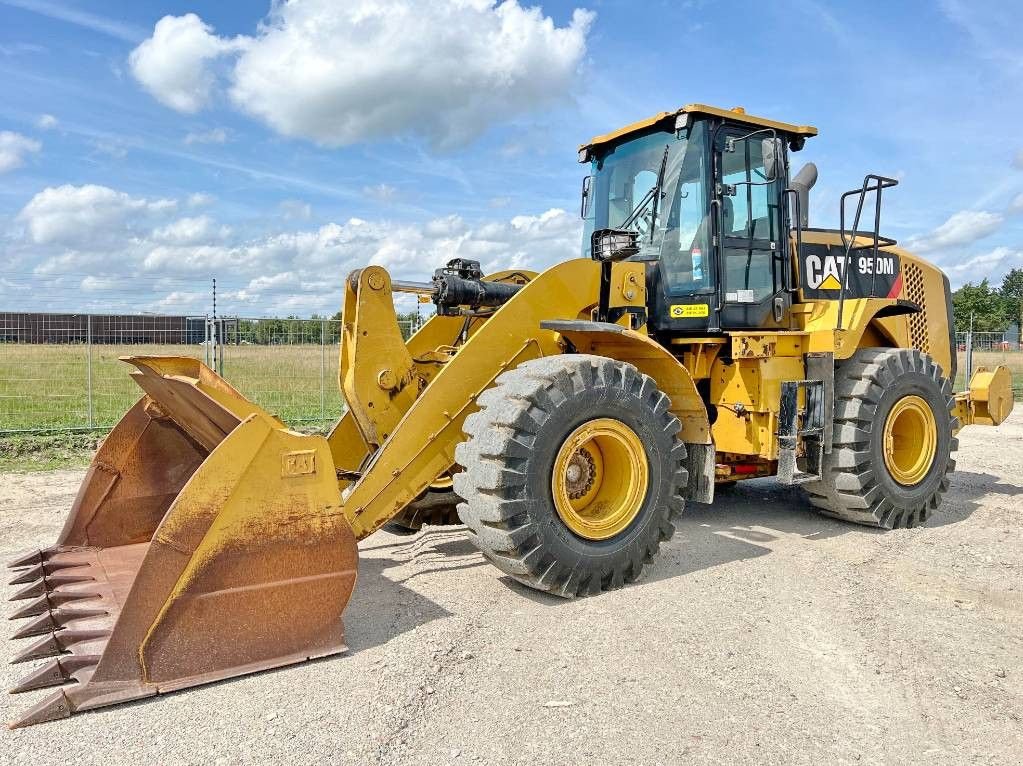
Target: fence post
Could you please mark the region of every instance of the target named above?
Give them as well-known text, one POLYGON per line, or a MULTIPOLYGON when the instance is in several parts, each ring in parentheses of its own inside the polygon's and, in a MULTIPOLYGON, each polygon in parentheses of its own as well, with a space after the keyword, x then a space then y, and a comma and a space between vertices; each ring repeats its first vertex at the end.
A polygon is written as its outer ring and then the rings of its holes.
POLYGON ((969 329, 966 335, 966 344, 964 380, 965 386, 969 387, 973 371, 973 331, 974 315, 971 313, 969 329))
POLYGON ((87 424, 90 429, 94 427, 94 410, 93 391, 92 368, 92 318, 90 313, 87 316, 86 358, 87 367, 86 371, 87 379, 87 424))
POLYGON ((320 401, 321 423, 326 421, 325 412, 325 320, 321 319, 320 324, 320 401))

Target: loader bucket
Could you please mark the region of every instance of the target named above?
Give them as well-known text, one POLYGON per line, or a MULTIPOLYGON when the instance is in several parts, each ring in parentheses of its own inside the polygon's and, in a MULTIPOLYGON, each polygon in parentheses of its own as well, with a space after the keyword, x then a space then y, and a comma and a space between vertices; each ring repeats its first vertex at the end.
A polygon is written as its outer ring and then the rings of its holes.
POLYGON ((13 662, 44 660, 10 691, 16 693, 60 686, 9 725, 13 728, 65 717, 78 712, 343 651, 345 647, 341 617, 355 584, 357 552, 354 536, 344 514, 327 439, 291 432, 195 359, 171 357, 129 357, 133 376, 147 394, 125 414, 96 454, 55 546, 26 553, 12 561, 17 638, 34 639, 13 662))

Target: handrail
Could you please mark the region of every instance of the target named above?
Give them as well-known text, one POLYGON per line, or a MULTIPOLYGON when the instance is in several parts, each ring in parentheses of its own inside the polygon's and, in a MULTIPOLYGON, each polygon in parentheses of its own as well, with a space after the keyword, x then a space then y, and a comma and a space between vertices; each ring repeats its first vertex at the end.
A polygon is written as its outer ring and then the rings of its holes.
POLYGON ((849 276, 850 255, 859 232, 860 220, 866 195, 871 192, 875 192, 875 213, 872 248, 873 262, 871 292, 873 297, 875 286, 879 247, 887 247, 897 244, 896 240, 879 236, 882 190, 898 185, 898 180, 874 174, 866 174, 861 189, 854 189, 843 193, 840 202, 840 233, 845 250, 843 258, 842 280, 840 290, 836 329, 842 329, 845 296, 847 291, 849 276), (846 199, 854 195, 859 195, 856 212, 851 232, 847 236, 846 221, 846 199))
MULTIPOLYGON (((794 228, 796 236, 796 261, 801 271, 803 267, 801 259, 802 253, 802 227, 801 202, 798 190, 791 188, 787 188, 783 191, 786 201, 786 212, 788 216, 790 228, 794 228), (794 226, 788 202, 790 197, 795 200, 795 211, 794 226)), ((790 264, 783 274, 783 289, 790 294, 798 293, 798 285, 793 278, 793 272, 790 264)), ((782 260, 788 264, 788 257, 782 260)), ((790 243, 785 241, 786 249, 790 243)))

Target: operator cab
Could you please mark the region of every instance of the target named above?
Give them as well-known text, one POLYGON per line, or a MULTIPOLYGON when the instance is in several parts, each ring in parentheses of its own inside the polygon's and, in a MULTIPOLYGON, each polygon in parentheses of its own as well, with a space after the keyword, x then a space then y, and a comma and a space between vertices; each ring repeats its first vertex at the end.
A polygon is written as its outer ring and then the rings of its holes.
POLYGON ((689 105, 675 112, 666 112, 591 141, 580 148, 580 161, 591 163, 591 174, 583 181, 582 212, 585 223, 584 254, 598 259, 646 261, 648 298, 647 325, 650 332, 665 335, 705 334, 735 329, 789 329, 794 280, 789 248, 790 202, 788 151, 801 149, 806 137, 818 134, 814 127, 792 125, 746 115, 742 109, 724 110, 702 105, 689 105))

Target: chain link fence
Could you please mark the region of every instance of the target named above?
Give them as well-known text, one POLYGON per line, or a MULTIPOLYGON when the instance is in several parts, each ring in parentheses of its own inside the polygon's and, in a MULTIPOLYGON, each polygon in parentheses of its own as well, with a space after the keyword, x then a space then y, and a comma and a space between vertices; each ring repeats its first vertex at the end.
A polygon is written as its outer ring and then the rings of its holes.
POLYGON ((964 390, 968 384, 967 376, 968 366, 972 363, 972 371, 976 372, 981 367, 992 369, 999 365, 1006 365, 1011 370, 1014 398, 1018 401, 1023 401, 1023 344, 1016 338, 1005 333, 989 332, 955 332, 957 356, 957 375, 954 388, 957 392, 964 390))
MULTIPOLYGON (((119 357, 141 355, 169 355, 196 358, 213 368, 250 399, 293 426, 327 427, 339 418, 344 409, 337 385, 341 321, 324 319, 226 318, 77 314, 0 313, 0 434, 70 431, 109 430, 142 394, 119 357)), ((398 322, 406 338, 419 328, 415 318, 398 322)))
MULTIPOLYGON (((337 381, 341 322, 329 319, 219 318, 176 316, 73 314, 0 313, 0 434, 64 431, 109 430, 141 394, 127 373, 130 368, 118 360, 122 355, 185 355, 204 361, 250 399, 291 425, 315 428, 330 426, 344 412, 337 381)), ((1023 401, 1023 352, 1018 341, 999 333, 956 333, 958 359, 957 392, 966 388, 966 351, 973 348, 973 369, 1004 364, 1012 370, 1015 397, 1023 401)), ((399 322, 406 338, 419 326, 413 317, 399 322)))

